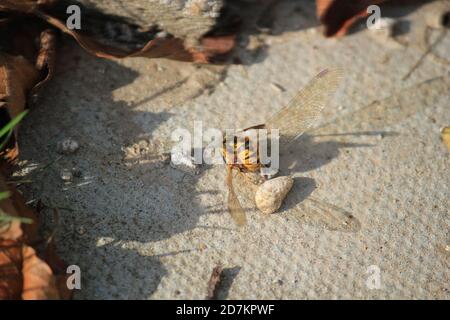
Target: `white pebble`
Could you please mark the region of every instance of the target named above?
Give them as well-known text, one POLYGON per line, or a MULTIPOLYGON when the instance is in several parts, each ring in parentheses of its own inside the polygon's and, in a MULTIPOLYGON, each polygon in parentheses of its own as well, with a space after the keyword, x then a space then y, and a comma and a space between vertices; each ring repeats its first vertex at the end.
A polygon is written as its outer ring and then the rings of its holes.
POLYGON ((286 91, 286 89, 284 87, 277 83, 271 83, 272 88, 276 90, 276 91, 281 93, 286 91))
POLYGON ((85 230, 84 226, 79 226, 76 228, 76 232, 80 235, 84 235, 86 232, 86 228, 85 230))
POLYGON ((72 171, 67 169, 63 169, 61 173, 61 178, 64 182, 68 182, 72 181, 73 176, 72 171))
POLYGON ((270 214, 276 212, 281 206, 283 201, 291 189, 293 185, 294 181, 291 176, 281 176, 267 181, 260 185, 255 195, 255 203, 259 210, 266 214, 270 214))
POLYGON ((63 154, 71 154, 76 152, 79 148, 79 143, 75 140, 71 138, 68 138, 58 142, 57 148, 57 152, 63 154))

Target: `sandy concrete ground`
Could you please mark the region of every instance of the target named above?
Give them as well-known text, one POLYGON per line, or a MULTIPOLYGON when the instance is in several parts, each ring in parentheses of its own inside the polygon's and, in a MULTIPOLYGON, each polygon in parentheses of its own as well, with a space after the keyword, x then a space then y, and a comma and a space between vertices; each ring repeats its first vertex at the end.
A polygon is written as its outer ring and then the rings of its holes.
MULTIPOLYGON (((225 277, 219 296, 232 299, 378 298, 449 298, 449 151, 440 140, 440 128, 450 123, 450 69, 444 59, 450 60, 450 33, 408 80, 401 80, 424 51, 421 35, 425 25, 423 11, 401 9, 401 18, 409 27, 394 39, 364 29, 342 39, 323 39, 315 21, 304 14, 314 10, 307 0, 299 6, 290 2, 282 3, 277 12, 273 34, 249 34, 237 52, 244 64, 226 67, 210 66, 198 67, 173 61, 137 59, 115 62, 97 59, 70 45, 61 52, 59 73, 47 89, 41 102, 26 118, 20 133, 23 174, 34 181, 20 187, 31 204, 40 198, 44 203, 60 208, 61 222, 58 232, 59 254, 70 264, 80 265, 82 272, 82 289, 76 292, 75 298, 203 299, 212 268, 219 262, 225 267, 225 277), (303 136, 282 161, 283 169, 295 177, 295 185, 279 213, 266 217, 254 209, 251 190, 237 180, 237 188, 248 214, 248 225, 240 230, 234 225, 226 210, 225 171, 223 167, 201 167, 200 175, 191 175, 172 168, 163 157, 155 156, 155 150, 176 127, 191 129, 194 121, 203 121, 204 127, 230 128, 247 126, 261 122, 278 109, 320 69, 340 64, 345 70, 345 80, 334 101, 326 109, 318 128, 303 136), (65 137, 74 137, 82 145, 76 154, 60 156, 55 145, 65 137), (380 289, 370 289, 366 283, 375 268, 379 267, 381 284, 380 289), (61 180, 61 171, 75 168, 82 174, 69 182, 61 180), (313 198, 345 209, 314 210, 313 198)), ((51 211, 44 211, 41 218, 48 227, 52 226, 51 211)))

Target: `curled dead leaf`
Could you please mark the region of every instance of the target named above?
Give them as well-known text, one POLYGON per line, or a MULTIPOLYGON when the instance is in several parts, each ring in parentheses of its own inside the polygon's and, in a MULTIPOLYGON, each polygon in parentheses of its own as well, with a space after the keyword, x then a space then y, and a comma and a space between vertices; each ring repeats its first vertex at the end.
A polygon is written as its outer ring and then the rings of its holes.
POLYGON ((0 200, 0 212, 5 216, 22 218, 12 220, 8 223, 3 222, 0 226, 0 299, 56 299, 60 298, 67 299, 71 298, 71 292, 66 285, 67 275, 65 271, 66 265, 56 254, 53 238, 43 242, 38 233, 37 215, 26 205, 21 195, 12 187, 8 187, 2 175, 0 175, 0 191, 8 190, 9 196, 0 200), (44 248, 40 250, 41 254, 38 256, 35 248, 31 247, 44 243, 44 248), (21 223, 25 218, 32 223, 21 223))
POLYGON ((22 248, 22 267, 23 285, 21 298, 25 300, 59 299, 59 293, 56 284, 56 280, 50 267, 42 260, 37 256, 35 251, 32 247, 24 245, 22 248))
MULTIPOLYGON (((28 95, 31 90, 38 81, 39 74, 35 67, 26 59, 21 56, 12 56, 4 53, 0 53, 0 108, 5 111, 0 113, 0 126, 2 127, 7 124, 10 120, 18 116, 25 109, 28 95)), ((9 160, 14 160, 17 156, 18 152, 17 137, 17 126, 14 130, 15 138, 12 144, 8 145, 4 155, 9 160)))
POLYGON ((0 240, 0 299, 22 299, 26 300, 37 299, 58 299, 60 296, 56 284, 56 280, 50 267, 41 259, 37 255, 33 248, 18 241, 10 240, 0 240))
POLYGON ((208 282, 207 293, 206 300, 212 300, 216 299, 217 291, 219 285, 221 280, 223 269, 222 265, 217 265, 213 270, 211 274, 210 278, 208 282))
POLYGON ((41 73, 41 78, 39 82, 33 87, 31 96, 38 91, 43 85, 53 77, 54 72, 55 68, 56 48, 56 36, 54 30, 50 29, 46 29, 40 33, 40 46, 39 53, 36 59, 35 67, 41 73))
POLYGON ((220 57, 229 53, 233 50, 236 44, 236 35, 224 35, 222 36, 208 36, 201 39, 201 47, 202 49, 201 54, 205 56, 205 61, 210 61, 216 57, 220 57))
POLYGON ((40 7, 42 7, 56 3, 57 0, 2 0, 2 2, 0 2, 0 11, 20 11, 25 13, 30 12, 40 7))
POLYGON ((13 118, 20 114, 25 108, 28 93, 35 85, 38 79, 38 73, 36 69, 28 60, 21 56, 12 56, 4 53, 0 53, 0 96, 3 97, 3 102, 6 102, 10 117, 13 118))
POLYGON ((20 0, 22 1, 14 0, 3 0, 0 4, 0 11, 15 11, 28 12, 34 10, 37 6, 39 1, 35 0, 20 0))
MULTIPOLYGON (((17 11, 38 17, 54 27, 74 38, 80 46, 90 53, 98 57, 110 59, 118 59, 132 57, 164 58, 188 62, 202 63, 206 63, 210 62, 212 58, 218 55, 223 55, 231 51, 235 45, 235 41, 234 36, 208 36, 201 39, 199 47, 186 47, 184 40, 177 38, 166 37, 156 38, 149 41, 140 49, 134 52, 128 52, 123 49, 101 43, 77 31, 67 28, 66 24, 54 16, 40 9, 47 6, 50 7, 54 0, 39 0, 35 1, 27 0, 22 1, 14 0, 8 0, 0 6, 0 11, 17 11)), ((48 72, 42 77, 40 82, 33 91, 33 93, 46 81, 52 76, 54 56, 54 34, 49 30, 44 30, 41 35, 41 49, 36 64, 37 70, 47 69, 48 72)))
MULTIPOLYGON (((79 44, 83 48, 90 53, 98 57, 110 59, 116 59, 132 57, 163 58, 189 62, 204 63, 208 62, 210 55, 215 53, 212 49, 213 42, 209 39, 204 42, 209 46, 205 50, 190 48, 185 48, 183 40, 176 38, 156 38, 149 41, 144 47, 137 51, 130 53, 118 48, 105 45, 98 42, 73 30, 68 29, 65 24, 56 18, 38 10, 34 10, 34 14, 46 21, 50 24, 67 34, 71 35, 79 44)), ((223 45, 215 50, 219 52, 223 52, 231 46, 223 45)))
POLYGON ((21 271, 21 262, 22 258, 21 256, 22 252, 21 248, 16 241, 10 240, 0 240, 0 299, 20 299, 23 285, 23 281, 21 271))

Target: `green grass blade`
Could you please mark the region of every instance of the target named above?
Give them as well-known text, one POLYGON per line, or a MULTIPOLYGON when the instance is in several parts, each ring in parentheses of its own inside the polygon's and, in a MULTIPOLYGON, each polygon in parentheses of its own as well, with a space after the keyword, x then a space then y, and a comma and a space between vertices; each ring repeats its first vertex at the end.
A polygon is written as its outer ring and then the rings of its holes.
POLYGON ((10 192, 8 191, 2 191, 4 192, 0 192, 0 201, 5 199, 9 197, 10 196, 10 192))
POLYGON ((33 220, 29 218, 13 216, 5 215, 0 215, 0 222, 13 222, 11 221, 17 220, 21 222, 22 223, 28 224, 32 224, 33 222, 33 220))
POLYGON ((22 112, 17 116, 13 119, 6 125, 2 128, 0 130, 0 138, 2 137, 13 129, 24 117, 28 112, 28 110, 26 110, 22 112))

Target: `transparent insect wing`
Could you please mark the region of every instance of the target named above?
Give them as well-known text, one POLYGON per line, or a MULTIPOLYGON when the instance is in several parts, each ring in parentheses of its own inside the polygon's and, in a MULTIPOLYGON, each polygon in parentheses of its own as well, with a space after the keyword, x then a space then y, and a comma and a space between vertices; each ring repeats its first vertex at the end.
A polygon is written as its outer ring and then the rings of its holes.
POLYGON ((280 133, 280 141, 284 142, 290 142, 312 127, 324 108, 330 101, 337 89, 342 78, 342 71, 339 69, 326 69, 321 72, 307 84, 308 85, 297 93, 288 104, 270 118, 266 123, 266 127, 270 129, 279 129, 280 133))
POLYGON ((356 232, 360 230, 361 226, 360 222, 349 212, 337 206, 327 202, 323 200, 319 200, 309 197, 308 202, 304 209, 308 212, 309 220, 312 220, 320 224, 328 230, 346 232, 356 232))
POLYGON ((244 209, 243 209, 235 192, 233 187, 232 176, 232 169, 230 168, 229 167, 227 175, 228 197, 228 208, 231 216, 236 223, 237 225, 242 226, 246 224, 246 217, 244 209))

